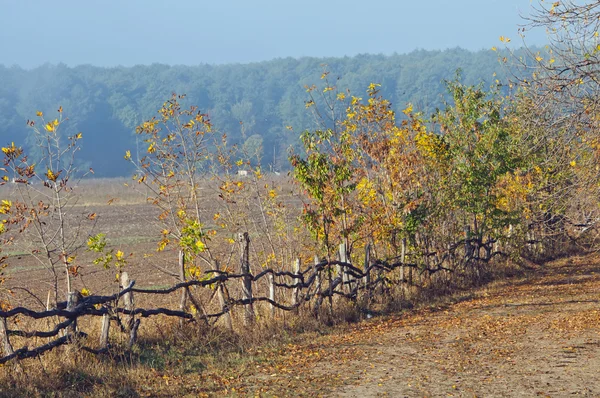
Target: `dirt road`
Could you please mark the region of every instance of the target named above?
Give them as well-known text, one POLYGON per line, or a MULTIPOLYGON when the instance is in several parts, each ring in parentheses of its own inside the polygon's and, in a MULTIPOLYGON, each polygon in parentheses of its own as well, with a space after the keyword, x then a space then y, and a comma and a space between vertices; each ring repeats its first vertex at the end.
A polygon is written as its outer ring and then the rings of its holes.
POLYGON ((600 396, 600 258, 590 256, 558 261, 538 269, 529 277, 491 285, 473 292, 457 303, 425 309, 387 319, 374 319, 356 325, 341 334, 324 336, 289 348, 276 363, 261 370, 252 376, 254 383, 245 385, 245 392, 262 395, 289 396, 293 395, 312 396, 371 397, 385 396, 402 397, 543 397, 600 396))

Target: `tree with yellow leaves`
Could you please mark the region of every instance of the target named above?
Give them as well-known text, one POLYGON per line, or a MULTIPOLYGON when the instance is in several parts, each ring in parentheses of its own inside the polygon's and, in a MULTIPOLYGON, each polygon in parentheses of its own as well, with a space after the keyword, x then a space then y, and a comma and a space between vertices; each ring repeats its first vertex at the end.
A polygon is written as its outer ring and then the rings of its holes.
POLYGON ((74 207, 77 201, 77 196, 72 183, 82 178, 90 172, 78 170, 75 155, 79 149, 79 141, 82 137, 81 132, 66 138, 61 133, 61 126, 66 120, 61 106, 57 112, 57 117, 47 122, 41 111, 36 113, 38 120, 27 121, 37 144, 37 151, 35 161, 31 158, 19 147, 14 144, 1 148, 4 155, 4 167, 3 184, 12 182, 14 201, 3 208, 10 216, 9 223, 21 223, 20 232, 26 234, 26 238, 18 240, 19 244, 25 244, 32 257, 52 275, 52 285, 54 304, 58 302, 63 293, 68 296, 74 292, 72 279, 80 274, 80 268, 77 263, 77 253, 86 247, 86 235, 92 231, 95 222, 84 213, 78 218, 66 216, 74 211, 74 207), (59 287, 64 280, 64 288, 59 287))

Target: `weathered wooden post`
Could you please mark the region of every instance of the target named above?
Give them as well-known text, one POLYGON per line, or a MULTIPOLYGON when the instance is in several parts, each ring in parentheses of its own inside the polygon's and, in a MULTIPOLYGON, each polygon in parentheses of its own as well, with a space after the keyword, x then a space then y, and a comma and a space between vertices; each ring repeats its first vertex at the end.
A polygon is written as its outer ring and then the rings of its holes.
POLYGON ((0 338, 2 342, 2 345, 4 356, 6 356, 14 354, 14 351, 9 338, 7 325, 6 318, 2 317, 0 319, 0 338))
POLYGON ((401 242, 401 264, 402 264, 400 269, 401 287, 402 294, 404 297, 406 290, 405 275, 405 271, 406 249, 406 238, 403 238, 401 242))
POLYGON ((241 273, 244 275, 242 279, 242 287, 243 299, 247 301, 247 304, 245 305, 244 320, 245 325, 251 325, 254 321, 254 313, 252 299, 253 298, 252 291, 252 276, 250 273, 249 252, 250 240, 248 232, 240 233, 239 232, 238 239, 240 246, 240 251, 241 273))
MULTIPOLYGON (((183 250, 179 250, 178 257, 179 273, 179 277, 181 283, 186 282, 185 267, 185 254, 183 250)), ((185 312, 187 301, 188 295, 188 291, 184 288, 181 292, 180 305, 180 310, 185 312)), ((201 309, 196 309, 199 311, 201 309)))
POLYGON ((136 319, 132 326, 130 333, 130 336, 128 344, 128 350, 130 351, 135 343, 137 339, 137 334, 140 323, 140 319, 136 319))
MULTIPOLYGON (((76 291, 73 291, 68 293, 68 297, 66 310, 69 311, 73 311, 77 305, 80 297, 80 293, 76 291)), ((74 336, 77 330, 77 317, 74 317, 71 324, 70 324, 68 328, 68 332, 72 334, 74 336)))
MULTIPOLYGON (((346 267, 339 264, 338 269, 340 274, 342 278, 342 292, 347 293, 350 288, 348 275, 346 271, 346 267)), ((339 261, 343 263, 348 263, 347 249, 345 243, 341 243, 339 246, 339 261)))
POLYGON ((110 315, 108 314, 104 314, 102 320, 102 324, 100 338, 100 349, 107 349, 109 345, 109 341, 110 321, 110 315))
POLYGON ((465 260, 467 260, 471 258, 473 254, 472 252, 473 250, 471 243, 471 229, 469 225, 468 225, 464 227, 465 245, 465 260))
POLYGON ((364 271, 366 275, 365 287, 367 299, 366 304, 366 310, 369 310, 372 297, 371 284, 371 278, 370 259, 370 250, 372 244, 368 243, 365 248, 364 271))
MULTIPOLYGON (((269 287, 269 299, 274 302, 275 300, 275 281, 274 276, 272 273, 268 275, 269 287)), ((271 303, 270 304, 270 309, 272 318, 275 318, 276 311, 276 307, 271 303)))
MULTIPOLYGON (((124 304, 125 310, 129 311, 133 311, 134 307, 134 301, 133 292, 129 291, 122 296, 124 304)), ((131 332, 134 326, 134 315, 130 313, 125 315, 125 327, 127 331, 131 332)), ((122 272, 120 279, 120 288, 123 289, 127 288, 129 286, 130 282, 127 272, 122 272)))
POLYGON ((231 310, 229 307, 225 298, 225 292, 224 283, 219 283, 217 291, 218 297, 222 310, 223 311, 227 310, 223 315, 226 327, 230 330, 233 330, 233 328, 231 316, 231 310))
POLYGON ((317 319, 319 314, 320 308, 323 298, 321 294, 321 280, 320 271, 318 270, 318 266, 320 262, 319 257, 315 254, 314 259, 313 271, 315 275, 314 284, 315 282, 315 302, 313 310, 313 314, 317 319))
POLYGON ((319 291, 320 293, 321 287, 321 283, 322 285, 320 272, 318 269, 318 265, 320 264, 320 260, 318 256, 316 254, 314 257, 314 267, 313 265, 315 276, 315 283, 317 295, 319 291))
MULTIPOLYGON (((299 296, 301 288, 299 286, 292 288, 292 305, 298 305, 299 301, 299 296)), ((301 262, 299 258, 296 258, 295 263, 294 261, 293 271, 295 275, 299 275, 301 266, 301 262)), ((301 279, 299 278, 294 277, 293 279, 293 283, 298 285, 301 281, 301 279)))
MULTIPOLYGON (((224 312, 223 316, 226 327, 230 330, 234 330, 233 329, 231 314, 231 309, 228 304, 228 300, 226 299, 225 290, 225 280, 218 283, 216 292, 221 308, 224 312)), ((217 270, 220 268, 218 260, 214 260, 214 269, 217 270)))

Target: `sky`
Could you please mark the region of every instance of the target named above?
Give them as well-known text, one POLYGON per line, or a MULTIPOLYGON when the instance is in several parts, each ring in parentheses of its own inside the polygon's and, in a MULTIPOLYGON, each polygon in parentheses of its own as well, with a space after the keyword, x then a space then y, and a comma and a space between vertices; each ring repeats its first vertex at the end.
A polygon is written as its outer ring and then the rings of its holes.
MULTIPOLYGON (((324 56, 351 56, 362 53, 380 54, 407 53, 416 49, 437 50, 460 47, 471 50, 487 49, 500 45, 499 36, 510 37, 513 43, 522 44, 516 29, 525 22, 520 16, 530 12, 533 0, 224 0, 87 0, 0 0, 0 64, 31 68, 47 63, 53 64, 110 66, 160 63, 174 65, 189 65, 257 62, 281 57, 324 56)), ((526 38, 527 45, 543 45, 545 36, 540 32, 528 32, 526 38)))

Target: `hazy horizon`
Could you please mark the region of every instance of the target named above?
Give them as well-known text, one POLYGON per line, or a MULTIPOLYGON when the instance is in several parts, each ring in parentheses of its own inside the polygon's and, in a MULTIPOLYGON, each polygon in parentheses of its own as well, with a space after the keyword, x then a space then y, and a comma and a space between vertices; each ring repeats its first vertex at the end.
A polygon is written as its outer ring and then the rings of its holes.
MULTIPOLYGON (((172 2, 133 0, 123 3, 112 1, 96 3, 67 0, 57 3, 35 2, 16 2, 0 0, 3 10, 0 18, 0 64, 31 69, 45 64, 88 65, 106 67, 144 65, 156 63, 172 65, 226 64, 263 62, 279 58, 324 57, 350 57, 361 54, 403 54, 418 50, 441 50, 458 47, 473 51, 499 46, 499 36, 511 37, 515 46, 523 44, 516 31, 525 22, 519 15, 530 12, 531 0, 493 0, 486 2, 471 0, 452 2, 433 0, 426 3, 409 3, 387 0, 366 6, 363 2, 332 0, 324 4, 314 0, 288 4, 271 0, 216 2, 202 2, 190 0, 172 2)), ((544 32, 527 32, 526 44, 539 45, 544 43, 544 32)))

